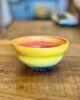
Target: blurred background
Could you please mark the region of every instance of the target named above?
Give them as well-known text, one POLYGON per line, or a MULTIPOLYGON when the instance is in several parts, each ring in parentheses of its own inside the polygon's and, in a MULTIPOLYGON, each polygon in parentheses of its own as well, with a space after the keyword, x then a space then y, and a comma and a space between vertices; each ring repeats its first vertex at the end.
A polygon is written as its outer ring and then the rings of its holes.
POLYGON ((4 31, 5 30, 6 30, 9 25, 15 20, 52 20, 57 23, 59 24, 66 25, 77 25, 79 22, 79 10, 75 10, 78 8, 80 8, 80 0, 0 0, 0 30, 4 31), (78 16, 75 16, 76 15, 78 16))
MULTIPOLYGON (((23 100, 80 100, 80 0, 0 0, 0 100, 22 100, 23 97, 23 100), (31 71, 20 62, 19 61, 16 56, 15 53, 12 48, 11 43, 12 40, 18 37, 26 36, 30 36, 31 35, 38 35, 59 36, 68 39, 70 42, 70 46, 69 50, 66 55, 66 56, 60 64, 55 67, 54 68, 51 72, 46 73, 44 72, 42 73, 34 71, 34 73, 31 69, 31 71)), ((30 60, 33 61, 34 65, 36 64, 39 59, 35 62, 32 58, 37 58, 33 56, 32 56, 30 60)), ((54 45, 59 42, 58 40, 54 39, 54 45)), ((59 51, 63 51, 65 48, 65 46, 63 46, 63 50, 59 49, 59 51)), ((38 43, 33 40, 33 45, 34 43, 38 43)), ((27 48, 26 47, 25 52, 22 53, 24 54, 26 52, 27 48)), ((33 54, 35 50, 33 49, 32 55, 33 54)), ((44 50, 42 51, 46 50, 47 53, 47 49, 42 49, 44 50)), ((43 46, 45 43, 47 42, 43 42, 43 46)), ((24 62, 28 62, 25 59, 24 62)), ((25 57, 22 55, 23 59, 25 57)), ((40 44, 42 45, 42 41, 40 44)), ((32 42, 31 38, 30 41, 32 42)), ((25 58, 28 59, 28 58, 29 57, 25 58)), ((56 58, 57 59, 58 55, 56 58)), ((38 67, 34 68, 35 69, 38 67)))

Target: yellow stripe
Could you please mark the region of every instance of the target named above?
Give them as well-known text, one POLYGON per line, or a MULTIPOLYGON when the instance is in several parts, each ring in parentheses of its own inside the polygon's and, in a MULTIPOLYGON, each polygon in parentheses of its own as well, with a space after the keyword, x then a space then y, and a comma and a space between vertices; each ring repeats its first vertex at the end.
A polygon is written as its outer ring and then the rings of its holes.
POLYGON ((54 62, 30 62, 26 60, 24 60, 20 58, 21 61, 25 64, 29 66, 36 67, 47 67, 45 66, 49 67, 47 66, 53 66, 60 62, 61 60, 61 59, 53 61, 54 62))
POLYGON ((56 56, 52 57, 42 58, 44 57, 40 58, 37 58, 33 57, 29 58, 31 57, 27 57, 19 55, 19 59, 25 64, 29 66, 37 67, 41 67, 42 65, 42 67, 51 66, 57 64, 63 57, 63 55, 56 56))
POLYGON ((52 57, 38 57, 40 58, 34 57, 29 57, 18 55, 21 59, 26 60, 32 62, 53 62, 53 61, 61 59, 63 56, 63 55, 54 56, 52 57))

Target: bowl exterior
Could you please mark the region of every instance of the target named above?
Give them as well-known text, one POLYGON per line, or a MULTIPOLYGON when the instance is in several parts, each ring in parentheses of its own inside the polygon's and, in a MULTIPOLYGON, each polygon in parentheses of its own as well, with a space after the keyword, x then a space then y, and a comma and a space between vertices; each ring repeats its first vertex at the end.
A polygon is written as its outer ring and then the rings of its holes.
POLYGON ((42 67, 46 67, 47 66, 48 67, 53 66, 57 64, 62 60, 63 56, 63 55, 56 56, 50 57, 41 57, 39 58, 35 57, 37 58, 33 57, 29 57, 18 55, 19 59, 25 64, 31 67, 39 67, 37 68, 42 67))
POLYGON ((63 54, 65 53, 69 46, 69 43, 67 43, 63 45, 58 47, 48 48, 34 48, 24 47, 17 45, 13 45, 13 46, 17 53, 23 55, 23 56, 34 57, 49 57, 63 54))
POLYGON ((43 68, 47 69, 45 68, 51 68, 57 64, 61 61, 64 55, 64 54, 67 50, 69 46, 69 42, 66 42, 66 43, 62 45, 57 47, 45 48, 37 48, 25 47, 14 44, 12 44, 12 45, 17 53, 18 58, 25 64, 32 68, 37 69, 35 68, 40 69, 42 70, 43 68))

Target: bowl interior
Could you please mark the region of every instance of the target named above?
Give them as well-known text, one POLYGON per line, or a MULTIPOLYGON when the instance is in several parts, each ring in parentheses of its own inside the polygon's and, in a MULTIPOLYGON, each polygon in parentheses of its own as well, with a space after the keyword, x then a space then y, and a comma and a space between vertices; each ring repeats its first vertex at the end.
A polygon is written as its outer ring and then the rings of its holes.
POLYGON ((14 44, 24 47, 31 47, 35 48, 36 47, 40 48, 41 47, 46 48, 51 47, 55 47, 63 45, 67 43, 67 40, 64 39, 59 37, 49 36, 26 36, 28 37, 23 37, 15 39, 13 42, 14 44))

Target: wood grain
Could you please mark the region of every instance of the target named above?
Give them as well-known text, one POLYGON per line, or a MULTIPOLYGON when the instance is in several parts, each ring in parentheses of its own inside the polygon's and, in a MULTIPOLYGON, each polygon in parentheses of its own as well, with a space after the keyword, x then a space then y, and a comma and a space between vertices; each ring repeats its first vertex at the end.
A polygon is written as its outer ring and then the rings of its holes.
MULTIPOLYGON (((64 28, 59 29, 60 31, 57 30, 58 28, 58 26, 53 26, 56 28, 50 28, 51 23, 45 22, 43 24, 40 22, 36 22, 35 26, 34 23, 35 22, 30 23, 30 24, 26 22, 15 22, 9 29, 5 34, 7 35, 3 36, 3 39, 0 39, 0 100, 80 100, 80 44, 80 40, 77 39, 80 38, 78 34, 78 33, 80 29, 76 28, 77 29, 69 28, 65 29, 66 35, 63 31, 64 31, 64 28), (58 32, 56 35, 60 35, 58 33, 60 32, 62 33, 61 36, 66 37, 67 37, 72 40, 71 41, 71 42, 69 50, 65 56, 61 63, 58 64, 55 68, 50 71, 46 72, 37 72, 30 69, 19 61, 13 49, 12 48, 10 43, 12 38, 14 38, 24 34, 24 32, 26 32, 26 35, 29 35, 29 31, 33 30, 33 34, 35 33, 36 29, 36 28, 41 30, 45 28, 47 34, 52 35, 56 32, 54 32, 55 30, 58 32), (34 28, 32 28, 30 30, 30 26, 34 28), (51 34, 47 33, 49 32, 53 33, 51 34), (45 27, 46 25, 46 29, 45 27), (68 35, 67 33, 68 31, 68 35), (23 34, 21 34, 22 32, 23 34), (70 32, 70 36, 69 34, 70 32), (73 36, 72 34, 73 32, 73 36)), ((43 33, 42 30, 41 32, 43 33)))
POLYGON ((52 35, 61 36, 69 39, 71 43, 72 42, 75 42, 76 40, 76 43, 80 43, 79 39, 80 40, 79 36, 80 38, 80 26, 76 27, 63 27, 55 24, 51 21, 17 21, 13 23, 6 32, 3 33, 0 37, 4 39, 13 39, 17 37, 29 35, 52 35))
MULTIPOLYGON (((64 57, 63 61, 59 64, 51 71, 45 72, 43 73, 34 71, 29 69, 19 61, 15 55, 15 54, 11 46, 10 45, 10 41, 7 40, 4 41, 6 42, 0 41, 0 43, 3 42, 4 44, 2 45, 0 44, 0 50, 3 49, 5 50, 5 55, 4 53, 0 53, 0 98, 6 98, 6 100, 15 100, 15 98, 19 99, 19 100, 23 99, 24 100, 54 100, 52 99, 59 100, 79 100, 80 94, 79 95, 80 89, 80 53, 77 57, 77 55, 75 55, 75 51, 73 51, 73 55, 73 57, 71 53, 69 53, 73 50, 70 49, 66 56, 64 57)), ((76 53, 78 53, 78 49, 76 45, 76 53)), ((74 47, 73 45, 72 47, 74 47)))

